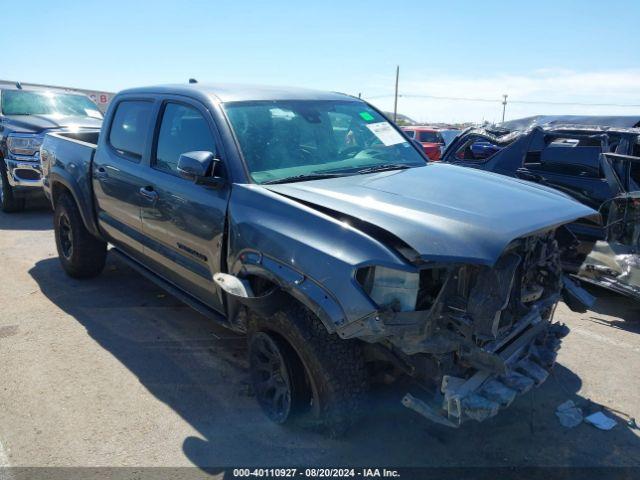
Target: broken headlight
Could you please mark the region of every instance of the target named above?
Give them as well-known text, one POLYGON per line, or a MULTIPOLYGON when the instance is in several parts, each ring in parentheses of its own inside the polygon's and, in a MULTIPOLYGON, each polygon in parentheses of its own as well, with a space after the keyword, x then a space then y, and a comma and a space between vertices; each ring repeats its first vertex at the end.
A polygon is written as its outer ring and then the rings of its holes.
POLYGON ((426 310, 430 309, 441 290, 447 278, 451 274, 452 269, 440 267, 436 268, 426 268, 419 271, 408 271, 378 266, 360 268, 356 273, 356 279, 363 289, 380 309, 400 311, 426 310))
POLYGON ((419 273, 388 268, 380 266, 374 267, 366 267, 357 271, 356 278, 370 298, 382 309, 390 309, 396 311, 408 311, 415 310, 419 288, 419 283, 420 277, 419 273))

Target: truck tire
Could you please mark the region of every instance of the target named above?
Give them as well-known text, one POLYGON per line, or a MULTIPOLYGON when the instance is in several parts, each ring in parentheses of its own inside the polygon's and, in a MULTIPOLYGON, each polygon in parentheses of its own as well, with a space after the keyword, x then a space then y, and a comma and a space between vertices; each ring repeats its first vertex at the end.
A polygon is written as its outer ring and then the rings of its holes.
POLYGON ((25 206, 25 198, 16 198, 12 188, 8 181, 6 163, 0 159, 0 209, 6 213, 12 213, 22 211, 25 206))
POLYGON ((318 318, 302 305, 294 304, 269 318, 252 317, 249 325, 248 338, 251 381, 256 398, 266 415, 277 423, 295 424, 302 427, 320 431, 333 437, 342 436, 358 420, 368 385, 366 369, 360 345, 357 341, 340 339, 336 334, 329 334, 318 318))
POLYGON ((54 230, 57 249, 62 267, 69 276, 76 278, 87 278, 96 276, 102 272, 106 260, 107 244, 94 236, 86 229, 75 201, 69 194, 63 194, 56 203, 54 214, 54 230))

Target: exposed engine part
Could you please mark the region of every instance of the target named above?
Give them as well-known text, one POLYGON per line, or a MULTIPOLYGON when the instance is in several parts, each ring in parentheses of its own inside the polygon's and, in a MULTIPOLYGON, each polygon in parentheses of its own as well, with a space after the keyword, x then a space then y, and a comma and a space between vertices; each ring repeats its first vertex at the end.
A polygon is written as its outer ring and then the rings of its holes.
POLYGON ((548 369, 552 366, 560 340, 569 330, 563 325, 556 324, 543 328, 531 327, 537 335, 534 343, 530 344, 525 335, 500 354, 507 364, 509 369, 502 375, 495 375, 485 371, 477 371, 469 378, 457 377, 445 375, 442 380, 441 391, 443 398, 440 404, 417 398, 410 394, 405 395, 402 401, 403 405, 415 411, 430 420, 443 425, 456 428, 469 419, 481 421, 496 415, 500 409, 508 407, 517 396, 525 393, 535 386, 541 385, 548 376, 548 369), (546 363, 538 363, 541 357, 546 358, 546 363))

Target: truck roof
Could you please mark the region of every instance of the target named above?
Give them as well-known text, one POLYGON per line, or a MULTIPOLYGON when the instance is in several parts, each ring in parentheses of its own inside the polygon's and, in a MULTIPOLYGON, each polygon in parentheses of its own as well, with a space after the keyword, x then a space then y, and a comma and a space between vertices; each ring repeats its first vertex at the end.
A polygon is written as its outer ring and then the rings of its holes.
POLYGON ((356 100, 352 96, 336 92, 330 92, 293 87, 264 86, 241 84, 196 84, 174 84, 145 87, 122 90, 121 94, 149 93, 172 94, 191 96, 200 96, 213 97, 221 103, 241 101, 298 100, 356 100))

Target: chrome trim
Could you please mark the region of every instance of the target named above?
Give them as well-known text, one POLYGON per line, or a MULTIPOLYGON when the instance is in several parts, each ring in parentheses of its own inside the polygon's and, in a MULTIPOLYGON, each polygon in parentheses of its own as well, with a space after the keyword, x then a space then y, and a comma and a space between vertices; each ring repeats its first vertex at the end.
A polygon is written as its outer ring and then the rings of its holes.
POLYGON ((9 184, 14 187, 42 188, 43 184, 43 177, 38 155, 36 159, 26 162, 21 160, 11 159, 6 159, 5 161, 7 168, 7 177, 9 184), (38 180, 21 178, 17 172, 19 170, 30 170, 38 174, 38 180))

